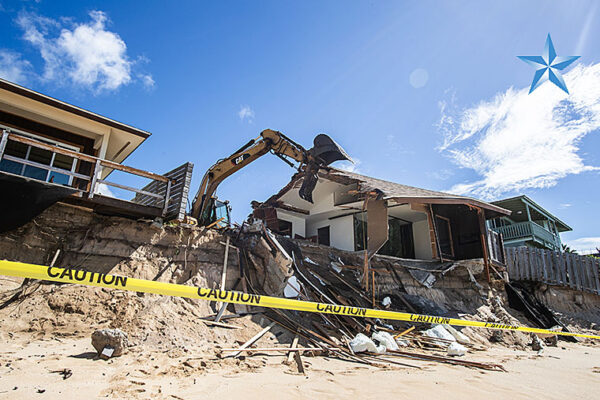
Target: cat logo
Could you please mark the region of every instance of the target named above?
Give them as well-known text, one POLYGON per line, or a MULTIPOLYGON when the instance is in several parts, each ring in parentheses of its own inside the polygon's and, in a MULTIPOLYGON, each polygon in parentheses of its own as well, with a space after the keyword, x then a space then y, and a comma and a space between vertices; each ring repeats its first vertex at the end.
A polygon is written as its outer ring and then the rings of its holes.
POLYGON ((242 163, 242 162, 250 157, 250 154, 246 153, 232 159, 232 163, 237 166, 238 165, 242 163))

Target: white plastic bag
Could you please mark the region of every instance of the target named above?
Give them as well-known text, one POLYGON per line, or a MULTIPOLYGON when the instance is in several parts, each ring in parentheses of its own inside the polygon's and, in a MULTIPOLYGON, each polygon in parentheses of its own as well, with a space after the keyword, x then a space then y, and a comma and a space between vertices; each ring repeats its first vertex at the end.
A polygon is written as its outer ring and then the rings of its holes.
POLYGON ((438 324, 428 330, 424 331, 423 334, 430 337, 443 339, 454 342, 456 341, 456 338, 444 328, 444 326, 438 324))
POLYGON ((461 332, 449 325, 443 325, 446 330, 460 343, 465 344, 470 344, 471 342, 469 338, 461 332))
POLYGON ((447 350, 447 354, 450 356, 463 356, 467 352, 467 348, 460 344, 456 342, 452 343, 451 343, 447 350))
POLYGON ((380 345, 385 347, 386 350, 397 350, 399 349, 398 345, 394 339, 389 333, 385 332, 374 332, 372 335, 371 340, 379 342, 380 345))
POLYGON ((381 353, 385 352, 385 346, 376 346, 374 342, 365 335, 361 333, 358 333, 355 338, 350 341, 349 345, 353 352, 357 353, 362 352, 366 352, 381 353))

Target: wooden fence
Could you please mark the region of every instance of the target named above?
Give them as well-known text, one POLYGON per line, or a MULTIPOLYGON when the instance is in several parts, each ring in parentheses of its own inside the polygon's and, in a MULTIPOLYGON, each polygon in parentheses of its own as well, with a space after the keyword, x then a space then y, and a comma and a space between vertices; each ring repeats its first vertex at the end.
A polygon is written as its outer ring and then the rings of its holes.
POLYGON ((524 247, 506 247, 506 264, 510 279, 516 281, 532 281, 569 287, 577 290, 600 294, 600 259, 569 253, 532 248, 524 247))

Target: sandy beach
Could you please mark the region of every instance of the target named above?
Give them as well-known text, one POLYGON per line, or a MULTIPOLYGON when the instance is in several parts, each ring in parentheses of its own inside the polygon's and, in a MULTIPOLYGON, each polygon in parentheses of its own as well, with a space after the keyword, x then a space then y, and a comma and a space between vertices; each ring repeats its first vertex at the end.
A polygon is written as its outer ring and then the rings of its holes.
POLYGON ((493 347, 487 350, 468 354, 463 358, 471 360, 501 363, 508 372, 495 372, 407 359, 398 360, 421 368, 401 367, 375 368, 324 357, 304 357, 306 373, 301 375, 292 367, 284 364, 286 356, 255 354, 242 360, 216 358, 214 353, 197 353, 193 350, 174 349, 168 352, 152 352, 133 349, 124 356, 105 361, 97 358, 88 338, 62 338, 38 340, 24 340, 22 335, 3 339, 0 355, 0 399, 26 399, 131 398, 192 399, 201 397, 261 399, 269 398, 288 399, 315 398, 323 399, 390 398, 430 398, 463 399, 469 398, 512 399, 544 398, 549 399, 595 399, 600 388, 600 348, 587 345, 559 342, 559 346, 546 348, 541 356, 532 351, 511 350, 503 347, 493 347), (66 369, 73 374, 65 380, 60 372, 66 369))

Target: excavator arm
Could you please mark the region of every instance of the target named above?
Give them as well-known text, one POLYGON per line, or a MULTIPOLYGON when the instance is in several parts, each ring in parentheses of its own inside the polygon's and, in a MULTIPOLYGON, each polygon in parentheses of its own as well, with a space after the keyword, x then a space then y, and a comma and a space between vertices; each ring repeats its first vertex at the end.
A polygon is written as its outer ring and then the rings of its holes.
POLYGON ((308 201, 312 202, 312 191, 316 182, 316 173, 319 167, 327 165, 336 160, 350 160, 349 156, 327 135, 321 134, 316 137, 314 142, 315 146, 311 150, 307 150, 280 132, 268 129, 261 132, 260 136, 250 141, 227 158, 219 160, 205 174, 192 204, 191 216, 198 220, 199 225, 205 226, 213 222, 215 215, 215 201, 214 194, 219 184, 229 176, 266 154, 270 152, 281 158, 290 165, 295 166, 289 159, 297 161, 299 170, 304 169, 307 174, 312 174, 304 181, 300 196, 308 201))

